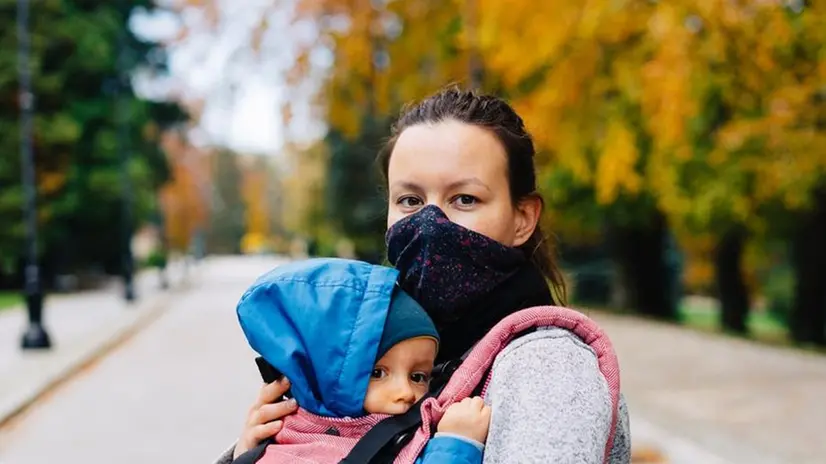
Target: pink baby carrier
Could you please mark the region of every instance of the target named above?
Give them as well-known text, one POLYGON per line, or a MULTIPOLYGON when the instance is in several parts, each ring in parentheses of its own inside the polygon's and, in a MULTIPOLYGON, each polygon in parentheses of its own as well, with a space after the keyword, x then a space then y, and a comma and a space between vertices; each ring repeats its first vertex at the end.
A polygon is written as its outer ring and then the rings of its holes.
POLYGON ((394 464, 413 464, 435 432, 435 426, 450 405, 474 394, 484 395, 490 381, 490 368, 496 357, 512 339, 540 327, 557 327, 567 329, 579 337, 596 352, 600 369, 608 385, 612 403, 612 424, 605 451, 606 463, 612 443, 617 420, 620 385, 618 361, 611 342, 594 321, 574 310, 552 306, 544 306, 526 309, 512 314, 501 321, 473 348, 437 396, 427 398, 405 415, 389 419, 384 415, 373 415, 352 419, 338 419, 318 416, 301 409, 295 414, 285 418, 283 430, 275 436, 277 443, 267 446, 257 463, 262 464, 302 463, 313 464, 365 464, 370 462, 380 448, 386 449, 389 439, 401 440, 391 429, 389 437, 373 428, 385 419, 396 420, 398 429, 411 425, 400 450, 395 454, 394 464))

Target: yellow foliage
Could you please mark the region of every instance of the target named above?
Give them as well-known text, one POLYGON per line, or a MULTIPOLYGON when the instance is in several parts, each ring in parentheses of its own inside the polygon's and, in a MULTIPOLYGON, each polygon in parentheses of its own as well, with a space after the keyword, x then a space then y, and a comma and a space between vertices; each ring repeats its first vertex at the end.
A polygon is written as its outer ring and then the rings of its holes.
POLYGON ((315 46, 330 47, 334 61, 319 98, 330 126, 354 136, 367 115, 392 116, 403 103, 417 99, 451 82, 467 82, 470 55, 478 54, 487 76, 482 86, 503 92, 523 117, 538 147, 539 179, 559 178, 550 174, 564 171, 578 186, 593 189, 595 203, 610 206, 623 195, 649 194, 675 226, 689 220, 709 227, 718 218, 760 226, 756 213, 764 203, 781 200, 790 208, 805 207, 811 187, 826 173, 826 138, 820 125, 826 117, 821 87, 826 77, 826 61, 816 47, 826 48, 826 3, 806 3, 803 13, 790 12, 790 2, 770 1, 746 2, 714 0, 635 2, 630 0, 532 1, 475 0, 372 2, 365 0, 298 0, 297 20, 319 21, 324 17, 346 18, 345 27, 321 27, 319 37, 297 60, 292 77, 306 76, 310 68, 308 55, 315 46), (383 50, 388 61, 373 60, 383 50))
POLYGON ((348 136, 355 136, 366 116, 386 116, 394 114, 404 103, 421 98, 452 81, 463 81, 468 67, 467 37, 453 36, 451 46, 459 50, 458 54, 434 46, 434 35, 449 29, 460 13, 461 1, 430 2, 423 0, 412 0, 401 2, 389 2, 382 6, 368 0, 299 0, 296 10, 296 21, 307 20, 319 22, 333 13, 346 19, 346 28, 320 28, 317 40, 301 52, 291 75, 295 82, 307 77, 310 67, 305 65, 309 54, 318 46, 328 47, 334 55, 335 65, 321 92, 328 123, 348 136))
POLYGON ((643 64, 641 76, 644 90, 640 103, 647 122, 649 133, 654 134, 655 151, 668 150, 685 142, 685 127, 688 119, 694 115, 696 110, 691 94, 692 62, 690 52, 693 45, 691 33, 680 24, 685 15, 668 2, 664 3, 657 9, 649 21, 652 38, 657 44, 653 59, 643 64))
POLYGON ((289 206, 283 209, 281 221, 286 231, 296 234, 308 233, 317 235, 321 226, 315 213, 324 206, 324 185, 326 181, 327 153, 323 144, 317 143, 305 148, 290 147, 285 154, 287 158, 285 168, 288 172, 284 177, 282 186, 285 205, 289 206))
POLYGON ((241 193, 245 206, 246 235, 253 237, 267 237, 270 233, 269 202, 267 185, 270 180, 268 163, 262 158, 243 159, 241 193))
POLYGON ((267 250, 270 244, 266 236, 258 233, 248 232, 242 237, 240 246, 242 253, 251 254, 263 252, 267 250))
POLYGON ((622 189, 633 195, 638 194, 642 186, 642 180, 635 168, 639 156, 634 135, 621 121, 615 121, 610 122, 598 162, 595 182, 597 202, 601 204, 610 204, 614 202, 622 189))
POLYGON ((164 212, 166 235, 172 250, 186 250, 195 231, 206 226, 209 213, 209 198, 207 189, 211 178, 210 165, 211 152, 192 147, 179 133, 169 132, 162 135, 161 142, 171 168, 172 180, 163 187, 159 194, 161 206, 164 212))
POLYGON ((49 195, 58 192, 66 183, 66 172, 43 172, 38 177, 38 191, 43 195, 49 195))
POLYGON ((675 230, 675 237, 684 256, 683 285, 687 286, 686 290, 693 293, 706 293, 714 284, 714 265, 712 260, 716 239, 712 234, 697 234, 687 233, 682 230, 675 230))

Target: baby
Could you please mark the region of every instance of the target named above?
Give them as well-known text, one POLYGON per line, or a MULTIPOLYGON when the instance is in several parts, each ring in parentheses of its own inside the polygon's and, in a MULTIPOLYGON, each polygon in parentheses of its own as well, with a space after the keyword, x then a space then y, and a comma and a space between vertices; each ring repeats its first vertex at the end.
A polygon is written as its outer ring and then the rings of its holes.
MULTIPOLYGON (((252 348, 291 381, 291 393, 302 409, 318 416, 334 418, 350 418, 373 414, 402 415, 428 393, 430 378, 439 345, 439 336, 433 323, 419 304, 395 285, 397 272, 393 269, 350 260, 332 259, 313 259, 280 266, 258 280, 243 296, 237 308, 240 323, 252 348)), ((490 420, 490 408, 479 398, 468 398, 449 407, 437 426, 437 433, 429 442, 417 462, 424 464, 431 462, 481 463, 490 420)))

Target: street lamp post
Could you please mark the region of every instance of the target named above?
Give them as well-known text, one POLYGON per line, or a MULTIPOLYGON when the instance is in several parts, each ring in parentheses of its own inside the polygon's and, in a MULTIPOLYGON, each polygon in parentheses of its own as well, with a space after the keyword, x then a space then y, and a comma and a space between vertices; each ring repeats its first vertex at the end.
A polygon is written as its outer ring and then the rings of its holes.
MULTIPOLYGON (((129 171, 129 110, 128 91, 129 85, 127 67, 127 40, 126 24, 123 24, 119 37, 117 65, 117 102, 118 148, 120 157, 122 200, 121 237, 122 273, 124 284, 124 297, 126 301, 131 303, 136 299, 133 276, 134 260, 131 248, 132 220, 132 189, 129 171)), ((123 0, 118 3, 124 10, 124 14, 128 14, 128 4, 123 0)))
POLYGON ((26 235, 26 256, 24 293, 28 312, 28 326, 23 335, 21 344, 23 349, 47 349, 51 347, 51 340, 42 323, 43 303, 43 294, 38 263, 37 236, 36 184, 33 145, 33 126, 34 96, 31 89, 30 50, 31 44, 29 26, 29 0, 18 0, 17 5, 18 62, 19 84, 19 98, 21 111, 20 124, 20 149, 22 181, 24 193, 24 216, 26 235))
POLYGON ((162 260, 159 264, 159 268, 160 288, 166 291, 169 287, 169 283, 167 269, 168 250, 169 248, 165 225, 165 214, 158 201, 157 224, 160 241, 160 247, 162 251, 162 260))

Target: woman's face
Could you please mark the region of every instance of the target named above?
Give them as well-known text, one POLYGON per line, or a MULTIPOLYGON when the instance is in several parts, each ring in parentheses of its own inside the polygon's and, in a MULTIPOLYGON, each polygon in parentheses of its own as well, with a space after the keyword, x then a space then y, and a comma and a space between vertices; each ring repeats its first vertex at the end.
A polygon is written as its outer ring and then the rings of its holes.
POLYGON ((438 206, 453 222, 509 246, 520 246, 526 242, 535 229, 541 208, 541 201, 537 198, 530 198, 520 201, 515 207, 511 198, 508 179, 507 155, 503 146, 491 132, 483 128, 453 120, 431 125, 422 124, 409 127, 400 134, 390 157, 388 172, 389 203, 388 208, 388 226, 428 205, 438 206))

